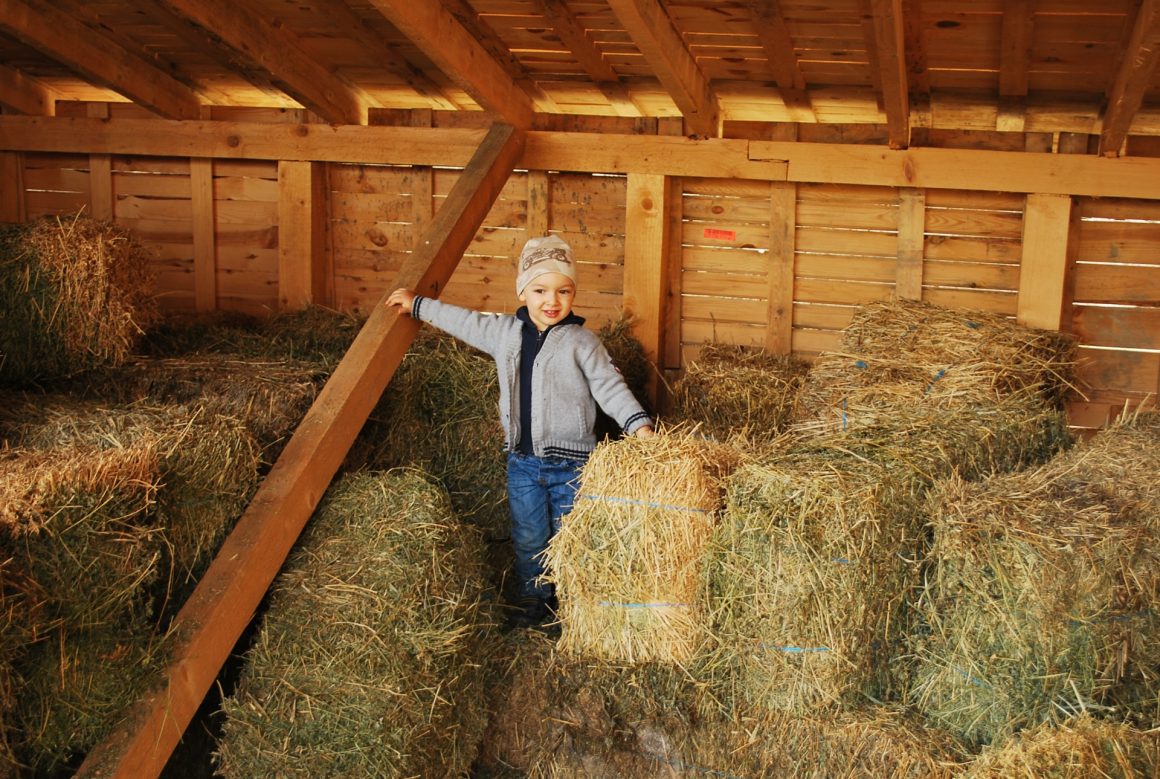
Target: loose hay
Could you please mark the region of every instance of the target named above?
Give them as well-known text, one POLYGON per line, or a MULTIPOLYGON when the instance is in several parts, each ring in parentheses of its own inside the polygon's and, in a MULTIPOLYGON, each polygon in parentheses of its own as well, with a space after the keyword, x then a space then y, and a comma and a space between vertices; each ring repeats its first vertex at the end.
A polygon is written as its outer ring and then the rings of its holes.
POLYGON ((1160 588, 1160 486, 1155 467, 1160 458, 1160 416, 1146 415, 1106 430, 1038 468, 970 484, 950 478, 930 495, 929 506, 934 535, 926 584, 919 605, 924 629, 911 639, 916 665, 909 697, 928 717, 972 741, 986 743, 1025 727, 1059 720, 1088 709, 1154 718, 1157 708, 1160 661, 1160 616, 1155 609, 1160 588))
POLYGON ((0 228, 0 382, 17 385, 68 375, 85 368, 118 364, 128 357, 143 331, 158 316, 151 292, 148 257, 144 248, 123 228, 77 215, 69 218, 45 218, 35 222, 0 228))
POLYGON ((1160 733, 1140 731, 1123 724, 1103 722, 1086 715, 1056 725, 1042 724, 994 746, 986 747, 961 775, 965 779, 1007 779, 1011 777, 1023 777, 1027 779, 1149 779, 1160 775, 1160 733))
POLYGON ((733 450, 682 430, 663 431, 654 438, 627 438, 599 445, 582 469, 576 502, 546 551, 546 562, 560 599, 561 647, 576 653, 632 662, 653 660, 680 663, 689 660, 702 639, 704 617, 700 595, 702 588, 702 554, 721 504, 721 478, 739 459, 733 450))
POLYGON ((743 347, 708 343, 688 366, 673 387, 672 421, 698 425, 703 432, 722 441, 743 433, 751 438, 770 438, 784 432, 791 420, 798 393, 809 369, 808 363, 790 355, 776 355, 743 347))
POLYGON ((222 703, 226 719, 217 757, 219 770, 225 777, 453 777, 467 772, 484 726, 481 651, 489 616, 481 600, 485 591, 479 534, 455 522, 445 493, 414 470, 383 473, 363 472, 344 476, 332 487, 272 589, 269 606, 235 693, 222 703))
POLYGON ((1062 333, 1025 327, 997 314, 949 309, 914 301, 892 300, 862 306, 843 333, 840 350, 821 355, 809 371, 795 416, 803 424, 833 428, 859 424, 863 418, 876 422, 900 405, 920 405, 946 408, 957 405, 993 402, 1015 392, 1031 391, 1058 408, 1069 390, 1073 389, 1074 339, 1062 333))

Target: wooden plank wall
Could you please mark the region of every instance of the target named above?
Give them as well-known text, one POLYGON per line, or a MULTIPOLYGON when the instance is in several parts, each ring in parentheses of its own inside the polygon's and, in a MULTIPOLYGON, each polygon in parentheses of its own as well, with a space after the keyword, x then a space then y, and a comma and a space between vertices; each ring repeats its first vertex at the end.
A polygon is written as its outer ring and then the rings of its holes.
MULTIPOLYGON (((672 375, 711 340, 811 355, 834 348, 856 305, 897 295, 957 308, 981 309, 1073 330, 1083 342, 1081 374, 1089 387, 1073 406, 1073 421, 1078 427, 1099 428, 1125 405, 1145 402, 1160 389, 1160 201, 899 187, 663 177, 673 185, 667 212, 668 287, 658 360, 672 375), (1019 292, 1022 284, 1035 291, 1056 290, 1057 301, 1019 292), (1032 240, 1037 264, 1024 268, 1024 246, 1032 240)), ((29 153, 19 156, 25 216, 108 211, 155 251, 160 299, 169 311, 232 310, 262 315, 279 309, 279 162, 29 153)), ((516 256, 528 236, 557 232, 573 245, 582 265, 579 310, 597 327, 618 317, 623 304, 628 223, 641 204, 628 204, 632 175, 532 171, 519 171, 510 178, 443 295, 448 301, 485 310, 512 311, 518 304, 513 290, 516 256)), ((322 179, 319 207, 327 216, 320 250, 328 254, 320 303, 365 315, 382 295, 461 172, 452 168, 316 163, 322 179)))

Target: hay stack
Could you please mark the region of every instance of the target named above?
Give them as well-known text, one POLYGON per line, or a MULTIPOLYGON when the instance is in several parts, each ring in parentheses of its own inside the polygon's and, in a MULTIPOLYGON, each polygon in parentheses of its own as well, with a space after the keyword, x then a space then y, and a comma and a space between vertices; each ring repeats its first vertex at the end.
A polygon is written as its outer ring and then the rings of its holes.
POLYGON ((454 520, 445 492, 416 471, 348 474, 333 485, 272 589, 269 606, 236 690, 223 704, 226 719, 217 762, 225 777, 416 776, 460 776, 469 768, 485 724, 480 658, 489 616, 483 604, 484 580, 480 537, 454 520))
POLYGON ((722 344, 709 344, 703 347, 698 357, 687 365, 681 378, 674 384, 672 417, 675 421, 700 425, 703 432, 720 440, 726 440, 741 432, 754 439, 768 439, 784 432, 791 419, 797 396, 809 368, 808 363, 789 355, 776 355, 757 350, 722 344))
POLYGON ((887 419, 898 406, 917 405, 944 408, 993 402, 1015 392, 1031 391, 1056 408, 1072 385, 1074 341, 1064 334, 1025 327, 994 313, 947 309, 915 301, 893 300, 869 304, 858 310, 849 326, 844 330, 839 351, 821 355, 811 369, 801 393, 795 417, 804 426, 834 429, 887 419))
POLYGON ((703 549, 714 527, 720 503, 721 479, 736 463, 738 455, 725 445, 715 444, 683 430, 664 430, 655 438, 627 438, 599 445, 583 468, 576 502, 546 551, 546 562, 560 599, 561 645, 566 650, 594 657, 633 662, 652 660, 679 663, 689 661, 703 637, 705 615, 701 601, 703 549))
POLYGON ((1160 588, 1160 490, 1155 466, 1160 459, 1160 415, 1150 414, 1109 429, 1038 468, 970 484, 950 478, 930 495, 929 508, 934 534, 926 585, 919 606, 925 629, 911 640, 917 664, 909 696, 931 719, 973 741, 986 743, 1016 730, 1110 704, 1118 717, 1138 710, 1143 717, 1156 716, 1160 678, 1160 618, 1156 606, 1160 588))
POLYGON ((1006 779, 1010 777, 1023 777, 1028 779, 1148 779, 1160 775, 1160 735, 1156 732, 1143 732, 1122 724, 1102 722, 1087 714, 1057 725, 1042 724, 994 746, 986 747, 961 775, 965 779, 1006 779))
POLYGON ((156 319, 147 254, 141 245, 124 229, 77 215, 69 218, 50 218, 0 229, 0 383, 19 385, 68 375, 87 368, 120 363, 130 354, 145 327, 156 319))

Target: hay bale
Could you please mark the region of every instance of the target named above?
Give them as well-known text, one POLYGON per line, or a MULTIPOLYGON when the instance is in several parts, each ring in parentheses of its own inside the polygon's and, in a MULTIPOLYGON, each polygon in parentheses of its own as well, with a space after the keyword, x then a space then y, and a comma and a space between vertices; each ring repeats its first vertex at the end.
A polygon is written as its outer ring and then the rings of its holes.
POLYGON ((416 470, 382 473, 362 472, 343 476, 330 490, 272 589, 268 607, 235 692, 222 703, 226 718, 216 763, 225 777, 412 776, 456 776, 467 772, 485 725, 480 658, 490 616, 482 600, 485 593, 480 536, 455 522, 445 493, 416 470))
POLYGON ((806 425, 845 428, 865 420, 877 421, 900 405, 921 405, 942 408, 993 402, 1013 393, 1032 391, 1051 406, 1060 407, 1067 392, 1073 388, 1074 339, 1062 333, 1024 327, 1005 317, 989 312, 953 310, 915 301, 891 300, 861 306, 843 333, 839 351, 818 356, 802 388, 795 417, 806 425))
POLYGON ((916 665, 908 696, 929 718, 973 741, 985 743, 1025 727, 1058 720, 1086 709, 1113 706, 1120 717, 1133 712, 1155 716, 1160 680, 1160 618, 1156 609, 1160 586, 1160 483, 1156 478, 1160 449, 1160 415, 1150 414, 1113 427, 1039 467, 970 484, 950 478, 930 494, 929 507, 934 536, 925 588, 918 606, 925 628, 910 641, 916 665))
POLYGON ((1103 722, 1086 714, 1065 722, 1053 725, 1044 723, 993 746, 984 747, 980 755, 968 765, 961 775, 964 779, 1006 779, 1010 777, 1025 777, 1031 779, 1146 779, 1160 775, 1160 734, 1138 730, 1121 723, 1103 722))
POLYGON ((710 544, 711 598, 719 644, 706 665, 728 699, 790 712, 849 705, 865 698, 886 700, 896 683, 892 661, 906 634, 906 606, 918 581, 918 563, 926 543, 922 497, 936 479, 958 473, 970 478, 1048 458, 1068 440, 1063 417, 1032 398, 1016 395, 998 404, 956 408, 936 413, 921 407, 897 410, 891 422, 818 437, 786 437, 729 478, 724 517, 710 544))
POLYGON ((699 425, 703 432, 720 440, 726 440, 739 433, 755 438, 771 438, 785 431, 791 419, 797 396, 809 368, 809 364, 791 355, 777 355, 743 347, 720 344, 709 344, 703 347, 698 357, 687 365, 682 375, 673 386, 673 407, 670 417, 677 422, 699 425))
POLYGON ((560 600, 561 648, 589 656, 633 662, 654 660, 681 663, 691 658, 702 638, 705 622, 702 600, 702 553, 714 526, 721 503, 721 478, 739 459, 735 451, 682 430, 663 430, 654 438, 627 438, 600 444, 583 467, 576 502, 546 550, 546 563, 560 600))
POLYGON ((116 226, 77 215, 69 218, 56 217, 0 228, 0 383, 19 385, 64 376, 86 368, 118 364, 129 356, 144 329, 156 318, 147 252, 128 231, 116 226))

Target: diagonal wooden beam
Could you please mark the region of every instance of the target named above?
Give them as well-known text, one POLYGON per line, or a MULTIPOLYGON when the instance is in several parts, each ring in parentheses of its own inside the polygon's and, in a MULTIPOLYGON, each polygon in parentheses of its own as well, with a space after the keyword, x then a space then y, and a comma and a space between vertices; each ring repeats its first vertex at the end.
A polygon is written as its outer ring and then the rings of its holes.
POLYGON ((696 134, 708 137, 720 137, 721 121, 720 108, 717 97, 667 12, 656 0, 609 0, 609 5, 684 116, 686 121, 696 134))
POLYGON ((1025 99, 1028 93, 1032 37, 1034 21, 1034 0, 1009 0, 1004 6, 1002 19, 999 82, 1000 103, 996 130, 1022 132, 1025 124, 1025 99))
POLYGON ((511 75, 449 9, 436 0, 371 0, 371 4, 416 45, 450 78, 464 89, 485 109, 499 116, 504 121, 520 129, 531 128, 534 111, 531 99, 511 75))
POLYGON ((1131 125, 1155 76, 1160 58, 1160 0, 1143 0, 1136 18, 1131 37, 1114 81, 1108 93, 1107 104, 1099 146, 1099 153, 1105 156, 1118 156, 1131 125))
MULTIPOLYGON (((259 488, 252 501, 173 624, 170 658, 161 686, 138 703, 111 737, 91 751, 75 776, 91 779, 156 779, 318 503, 385 387, 401 362, 419 326, 417 322, 380 304, 374 310, 259 488)), ((396 279, 395 286, 407 286, 430 296, 441 292, 523 152, 524 134, 504 124, 491 129, 396 279)))
POLYGON ((908 148, 910 140, 910 113, 906 64, 904 21, 901 0, 863 0, 863 6, 869 5, 869 17, 867 21, 872 31, 868 41, 868 48, 871 53, 871 63, 878 81, 882 105, 887 120, 888 140, 891 149, 908 148))
POLYGON ((200 114, 200 102, 196 93, 165 72, 125 49, 71 16, 44 2, 27 2, 23 0, 0 0, 0 29, 76 71, 92 81, 103 85, 163 117, 173 119, 197 119, 200 114))
POLYGON ((780 0, 746 0, 759 41, 772 71, 784 104, 795 122, 817 122, 816 117, 806 90, 806 82, 795 57, 793 42, 781 8, 780 0))
POLYGON ((26 76, 21 71, 0 64, 0 105, 22 114, 41 116, 53 116, 55 112, 55 94, 48 88, 26 76))
POLYGON ((165 0, 166 5, 202 28, 216 39, 260 65, 283 91, 328 122, 343 124, 366 124, 367 108, 349 85, 303 52, 297 36, 283 25, 271 23, 270 19, 261 17, 244 5, 230 0, 165 0))

